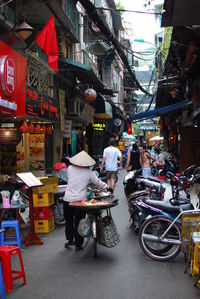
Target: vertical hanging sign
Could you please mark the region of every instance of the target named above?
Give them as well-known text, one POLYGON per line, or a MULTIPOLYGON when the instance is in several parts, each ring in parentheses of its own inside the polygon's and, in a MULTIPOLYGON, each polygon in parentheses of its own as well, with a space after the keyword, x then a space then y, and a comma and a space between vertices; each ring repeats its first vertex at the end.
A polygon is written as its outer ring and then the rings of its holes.
POLYGON ((72 120, 65 120, 64 132, 63 137, 66 138, 71 138, 71 132, 72 124, 72 120))
POLYGON ((65 91, 61 89, 59 89, 59 96, 60 112, 60 122, 61 132, 64 132, 65 122, 65 117, 64 119, 65 113, 65 91))

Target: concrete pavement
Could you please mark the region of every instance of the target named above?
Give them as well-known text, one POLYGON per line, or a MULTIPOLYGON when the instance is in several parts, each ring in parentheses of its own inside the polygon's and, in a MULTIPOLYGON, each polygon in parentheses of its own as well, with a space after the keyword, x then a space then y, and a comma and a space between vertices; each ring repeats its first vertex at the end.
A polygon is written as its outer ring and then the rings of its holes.
POLYGON ((19 281, 14 282, 14 291, 5 298, 16 299, 59 299, 63 298, 68 299, 149 299, 172 299, 170 298, 182 299, 199 298, 200 291, 193 286, 195 279, 184 273, 185 264, 183 254, 179 255, 174 261, 166 263, 156 262, 145 256, 141 250, 138 243, 137 236, 129 229, 128 224, 129 217, 125 198, 124 194, 122 181, 125 174, 125 170, 121 170, 119 175, 119 179, 115 191, 115 196, 119 199, 120 204, 112 209, 112 214, 121 236, 121 243, 112 249, 106 248, 102 246, 98 246, 98 258, 94 260, 92 240, 84 251, 76 252, 72 249, 65 249, 64 227, 56 227, 55 231, 41 236, 45 244, 41 246, 35 245, 28 247, 23 246, 22 252, 27 279, 27 286, 20 286, 19 281))

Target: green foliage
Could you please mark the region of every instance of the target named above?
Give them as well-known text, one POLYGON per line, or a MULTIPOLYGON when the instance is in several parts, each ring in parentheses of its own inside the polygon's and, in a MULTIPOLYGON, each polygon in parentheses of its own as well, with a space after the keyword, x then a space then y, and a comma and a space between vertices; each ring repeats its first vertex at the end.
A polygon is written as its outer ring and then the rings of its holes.
POLYGON ((173 27, 169 27, 165 28, 164 36, 164 40, 162 45, 161 48, 162 55, 163 55, 165 59, 167 58, 170 46, 171 40, 171 38, 173 27))
MULTIPOLYGON (((116 4, 116 7, 117 9, 122 10, 125 10, 125 8, 121 2, 119 1, 114 3, 116 4)), ((120 14, 122 18, 123 13, 124 12, 120 11, 120 14)))
POLYGON ((139 123, 136 123, 132 124, 133 135, 135 136, 139 134, 140 130, 140 126, 139 123))

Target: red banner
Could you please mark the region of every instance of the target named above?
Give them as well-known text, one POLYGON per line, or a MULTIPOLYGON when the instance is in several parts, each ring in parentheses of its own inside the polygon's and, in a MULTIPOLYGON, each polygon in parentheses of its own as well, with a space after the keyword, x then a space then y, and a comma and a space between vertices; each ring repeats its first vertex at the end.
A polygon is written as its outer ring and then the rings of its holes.
POLYGON ((25 117, 25 110, 26 88, 26 58, 25 58, 17 52, 1 41, 0 42, 0 111, 2 110, 21 117, 25 117))

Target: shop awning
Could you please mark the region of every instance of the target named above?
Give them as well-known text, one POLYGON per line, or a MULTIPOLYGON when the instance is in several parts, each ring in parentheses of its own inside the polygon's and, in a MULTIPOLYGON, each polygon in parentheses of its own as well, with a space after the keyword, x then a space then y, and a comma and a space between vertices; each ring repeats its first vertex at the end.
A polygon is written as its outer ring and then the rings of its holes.
POLYGON ((132 114, 128 117, 133 120, 139 120, 152 118, 160 116, 176 111, 180 109, 185 108, 193 103, 191 102, 193 101, 185 100, 184 101, 163 107, 152 110, 149 111, 136 114, 132 114))
POLYGON ((78 78, 81 83, 82 84, 89 85, 93 86, 93 87, 95 90, 104 89, 104 85, 102 81, 97 77, 91 66, 78 62, 68 59, 61 59, 60 62, 64 63, 65 67, 64 72, 67 76, 68 77, 74 76, 78 78))
POLYGON ((98 93, 95 103, 95 115, 94 113, 95 118, 100 119, 111 119, 113 117, 112 108, 112 107, 109 102, 108 102, 99 94, 98 93))
POLYGON ((200 1, 194 0, 165 0, 163 9, 164 9, 163 15, 162 18, 162 27, 177 26, 184 26, 199 25, 199 19, 200 1))

